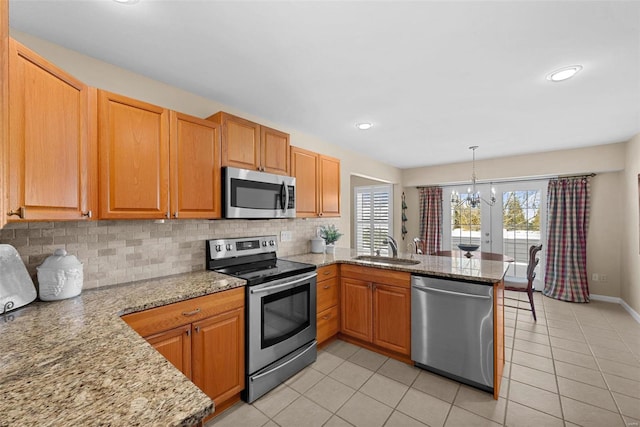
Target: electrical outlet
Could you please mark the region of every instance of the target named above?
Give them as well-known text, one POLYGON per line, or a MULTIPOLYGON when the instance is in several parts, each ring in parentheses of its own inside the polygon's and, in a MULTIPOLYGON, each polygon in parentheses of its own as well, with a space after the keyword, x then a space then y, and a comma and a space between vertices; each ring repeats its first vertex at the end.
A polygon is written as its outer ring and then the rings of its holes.
POLYGON ((598 282, 599 280, 599 274, 595 273, 592 273, 592 281, 594 282, 598 282))
POLYGON ((607 282, 607 275, 605 274, 601 274, 600 277, 600 281, 603 282, 607 282))
POLYGON ((283 242, 287 242, 292 241, 292 232, 290 231, 281 231, 280 236, 280 241, 283 242))

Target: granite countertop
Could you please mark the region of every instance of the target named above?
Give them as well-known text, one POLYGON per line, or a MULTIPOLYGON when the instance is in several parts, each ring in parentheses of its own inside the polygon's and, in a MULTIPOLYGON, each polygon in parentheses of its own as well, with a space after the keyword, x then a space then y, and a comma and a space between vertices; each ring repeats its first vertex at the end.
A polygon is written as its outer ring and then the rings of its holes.
POLYGON ((0 415, 0 426, 67 426, 71 425, 148 426, 178 426, 195 424, 214 411, 213 402, 121 319, 121 315, 246 285, 244 281, 210 271, 201 271, 87 291, 77 297, 55 302, 36 302, 0 317, 0 415))
POLYGON ((412 265, 385 264, 387 263, 358 260, 354 258, 361 254, 354 249, 344 248, 336 248, 334 254, 317 254, 309 253, 300 255, 283 257, 290 260, 309 263, 319 267, 337 263, 358 265, 406 272, 437 277, 459 279, 489 284, 495 283, 502 280, 510 264, 508 262, 485 260, 475 258, 422 255, 418 255, 410 253, 399 253, 398 258, 412 259, 420 262, 412 265))
MULTIPOLYGON (((79 297, 53 302, 36 302, 0 317, 0 388, 3 392, 0 401, 0 427, 17 425, 32 426, 102 425, 117 426, 178 426, 195 424, 214 411, 213 402, 123 321, 119 316, 245 285, 245 281, 210 271, 197 272, 84 291, 79 297)), ((401 253, 398 257, 420 261, 414 265, 396 265, 353 259, 359 255, 356 250, 337 247, 335 254, 306 254, 284 257, 290 260, 314 264, 319 267, 337 263, 352 264, 490 284, 501 280, 508 269, 509 263, 470 258, 430 256, 401 253)))

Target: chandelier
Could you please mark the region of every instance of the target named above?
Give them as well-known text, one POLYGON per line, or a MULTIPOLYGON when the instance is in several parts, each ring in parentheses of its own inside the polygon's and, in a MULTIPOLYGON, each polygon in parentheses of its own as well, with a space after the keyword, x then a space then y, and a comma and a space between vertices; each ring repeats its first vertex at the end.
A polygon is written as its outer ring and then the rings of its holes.
POLYGON ((473 208, 479 207, 481 200, 492 207, 496 203, 495 188, 491 188, 491 196, 489 201, 481 197, 480 192, 476 188, 475 156, 475 151, 479 146, 470 146, 469 149, 471 149, 473 153, 473 157, 471 181, 472 186, 468 188, 466 197, 461 200, 459 193, 454 190, 451 196, 451 203, 457 207, 460 206, 467 206, 473 208))

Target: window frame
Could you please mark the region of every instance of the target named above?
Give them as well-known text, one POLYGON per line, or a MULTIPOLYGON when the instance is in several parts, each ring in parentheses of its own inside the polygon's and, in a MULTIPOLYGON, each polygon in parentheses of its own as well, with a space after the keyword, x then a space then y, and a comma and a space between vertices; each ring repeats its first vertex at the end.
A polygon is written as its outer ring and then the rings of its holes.
POLYGON ((373 213, 374 205, 374 194, 382 192, 386 193, 389 201, 388 206, 388 214, 386 222, 388 230, 388 235, 394 237, 394 211, 394 197, 393 184, 381 184, 377 185, 373 185, 355 186, 353 196, 354 247, 359 254, 365 254, 374 255, 375 249, 380 249, 381 254, 386 255, 390 254, 388 244, 382 247, 376 248, 375 241, 371 243, 371 249, 368 251, 363 248, 359 240, 358 225, 364 221, 358 221, 359 216, 358 201, 358 195, 362 193, 367 193, 371 194, 371 212, 369 224, 372 230, 375 229, 375 224, 384 224, 380 221, 376 221, 373 213))

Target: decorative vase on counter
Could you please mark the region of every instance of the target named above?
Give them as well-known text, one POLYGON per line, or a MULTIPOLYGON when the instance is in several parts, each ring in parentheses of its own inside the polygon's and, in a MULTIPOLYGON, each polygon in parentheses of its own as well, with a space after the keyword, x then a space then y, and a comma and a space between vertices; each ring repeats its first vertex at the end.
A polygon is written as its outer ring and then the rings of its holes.
POLYGON ((335 252, 335 245, 333 244, 327 244, 325 247, 325 253, 330 254, 334 254, 335 252))
POLYGON ((76 296, 80 294, 83 286, 83 264, 73 255, 68 255, 65 249, 56 249, 53 255, 49 256, 37 269, 37 274, 39 285, 39 296, 41 300, 46 301, 62 300, 76 296))

